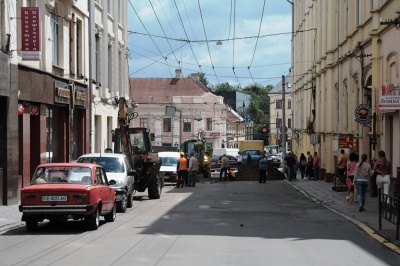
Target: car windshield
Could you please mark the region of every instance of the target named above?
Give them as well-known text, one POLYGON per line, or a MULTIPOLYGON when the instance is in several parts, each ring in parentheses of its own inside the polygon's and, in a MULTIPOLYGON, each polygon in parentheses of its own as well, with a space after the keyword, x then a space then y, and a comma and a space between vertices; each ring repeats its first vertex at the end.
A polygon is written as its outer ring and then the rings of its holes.
POLYGON ((168 157, 163 157, 161 158, 162 162, 162 166, 176 166, 178 162, 178 158, 168 157))
POLYGON ((106 172, 118 173, 122 173, 125 171, 124 166, 124 165, 121 158, 109 157, 82 157, 78 159, 79 164, 80 163, 92 163, 100 165, 104 168, 106 172))
POLYGON ((47 167, 43 167, 37 168, 35 172, 31 181, 31 184, 57 183, 63 182, 68 183, 80 183, 91 184, 92 180, 91 169, 87 167, 69 166, 49 166, 47 167))

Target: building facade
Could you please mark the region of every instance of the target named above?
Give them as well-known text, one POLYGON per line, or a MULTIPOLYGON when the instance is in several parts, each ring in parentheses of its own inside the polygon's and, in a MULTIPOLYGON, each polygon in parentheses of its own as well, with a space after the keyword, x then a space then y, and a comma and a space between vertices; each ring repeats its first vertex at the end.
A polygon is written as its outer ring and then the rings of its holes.
POLYGON ((392 161, 392 176, 396 177, 400 159, 399 79, 399 61, 398 61, 400 33, 397 29, 398 24, 392 22, 399 19, 400 0, 345 1, 347 0, 329 1, 304 0, 294 2, 293 70, 294 130, 294 150, 298 153, 309 151, 319 152, 321 159, 321 167, 328 173, 333 173, 337 164, 337 158, 342 148, 348 153, 367 154, 369 158, 376 159, 378 150, 384 150, 388 159, 392 161))
POLYGON ((90 79, 90 83, 92 91, 90 122, 90 140, 92 152, 102 152, 107 148, 112 148, 112 136, 111 131, 117 127, 118 106, 115 103, 115 97, 122 97, 129 98, 127 28, 128 24, 127 19, 127 1, 97 0, 95 1, 88 1, 89 9, 91 14, 90 18, 91 32, 89 42, 90 58, 91 62, 89 66, 90 79))
POLYGON ((200 82, 198 73, 191 74, 191 77, 184 78, 180 69, 177 69, 175 78, 130 78, 130 97, 131 101, 139 105, 137 110, 138 116, 133 122, 135 126, 149 127, 151 133, 154 133, 155 139, 152 144, 155 146, 163 146, 179 148, 183 141, 197 137, 198 130, 204 130, 209 150, 216 148, 227 147, 234 147, 233 142, 237 143, 236 139, 245 137, 236 133, 236 131, 227 131, 233 128, 244 133, 244 123, 239 122, 243 120, 237 113, 232 111, 228 105, 224 104, 223 97, 214 94, 200 82), (170 114, 165 111, 167 107, 172 108, 175 112, 170 114))

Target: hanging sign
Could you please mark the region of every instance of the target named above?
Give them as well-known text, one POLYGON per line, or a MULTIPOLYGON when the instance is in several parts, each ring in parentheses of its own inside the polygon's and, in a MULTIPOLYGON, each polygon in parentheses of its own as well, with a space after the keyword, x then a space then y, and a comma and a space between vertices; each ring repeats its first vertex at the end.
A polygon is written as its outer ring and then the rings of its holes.
POLYGON ((360 124, 365 125, 367 125, 371 123, 372 117, 372 111, 370 106, 365 104, 359 104, 355 109, 355 121, 360 124))
POLYGON ((21 46, 22 54, 22 60, 28 61, 29 60, 34 61, 41 60, 41 48, 40 25, 40 11, 39 7, 21 7, 21 37, 22 43, 21 41, 22 47, 21 46))

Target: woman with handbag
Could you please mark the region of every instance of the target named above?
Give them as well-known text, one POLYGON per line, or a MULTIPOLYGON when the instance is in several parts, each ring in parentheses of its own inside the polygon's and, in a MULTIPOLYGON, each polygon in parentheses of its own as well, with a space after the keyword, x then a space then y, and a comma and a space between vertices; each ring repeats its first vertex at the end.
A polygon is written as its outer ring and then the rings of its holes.
POLYGON ((357 192, 354 186, 353 182, 357 164, 357 155, 353 152, 349 154, 349 159, 346 164, 346 174, 347 178, 346 180, 346 184, 348 188, 348 194, 346 198, 349 202, 350 203, 354 201, 354 203, 357 203, 357 192))
POLYGON ((361 162, 357 165, 355 173, 354 182, 354 183, 357 188, 357 199, 359 206, 360 204, 359 212, 365 211, 366 193, 368 186, 368 181, 370 176, 372 176, 373 172, 371 168, 371 166, 367 161, 367 156, 368 155, 364 154, 361 157, 361 162))
POLYGON ((373 167, 373 170, 377 172, 377 176, 376 180, 377 186, 378 189, 382 187, 383 187, 383 190, 384 194, 388 195, 389 193, 390 180, 391 168, 391 162, 385 158, 385 152, 381 149, 378 153, 378 159, 375 163, 373 167))

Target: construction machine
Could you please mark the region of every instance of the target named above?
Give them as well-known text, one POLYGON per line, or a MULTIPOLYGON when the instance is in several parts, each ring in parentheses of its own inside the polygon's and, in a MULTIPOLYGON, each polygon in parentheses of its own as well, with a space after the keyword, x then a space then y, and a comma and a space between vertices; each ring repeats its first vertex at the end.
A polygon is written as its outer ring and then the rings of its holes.
POLYGON ((134 111, 138 106, 132 103, 129 107, 127 100, 123 96, 115 99, 119 107, 118 114, 118 127, 113 131, 114 152, 125 154, 130 160, 130 162, 137 174, 134 179, 134 189, 138 192, 144 192, 147 188, 148 192, 148 197, 151 199, 159 199, 164 182, 159 173, 161 163, 156 152, 153 152, 151 142, 154 138, 154 134, 150 134, 150 130, 145 127, 129 127, 130 122, 138 116, 137 112, 134 111))
POLYGON ((189 156, 193 152, 195 157, 198 159, 199 163, 199 173, 203 174, 203 178, 209 178, 211 175, 210 162, 209 157, 206 153, 206 147, 205 134, 204 130, 200 129, 198 131, 197 138, 195 139, 191 139, 184 141, 181 145, 181 151, 185 153, 189 156))

